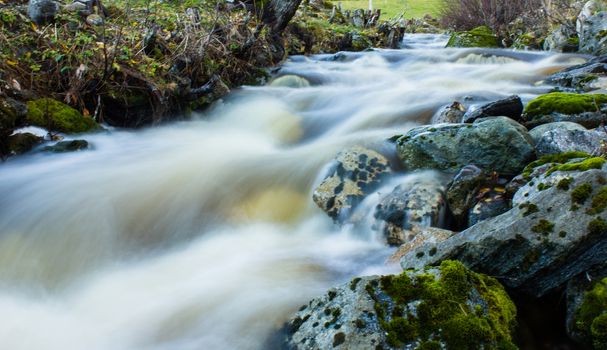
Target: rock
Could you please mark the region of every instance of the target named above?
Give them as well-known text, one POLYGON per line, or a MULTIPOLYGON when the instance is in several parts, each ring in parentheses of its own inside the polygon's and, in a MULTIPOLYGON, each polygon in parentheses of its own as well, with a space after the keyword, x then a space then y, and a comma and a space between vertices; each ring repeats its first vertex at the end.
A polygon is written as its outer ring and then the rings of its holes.
POLYGON ((601 4, 601 0, 592 0, 586 2, 580 12, 576 20, 576 30, 580 35, 583 30, 583 27, 587 19, 592 16, 604 9, 604 5, 601 4))
POLYGON ((576 32, 566 25, 562 24, 548 34, 545 40, 543 45, 543 49, 547 51, 560 52, 574 52, 578 51, 579 41, 578 37, 576 32))
POLYGON ((607 141, 607 135, 603 132, 599 132, 591 130, 566 130, 561 128, 548 131, 543 134, 537 142, 535 146, 537 157, 574 151, 584 152, 590 154, 599 154, 604 147, 607 141))
POLYGON ((43 142, 43 138, 30 133, 17 133, 8 137, 8 143, 11 156, 12 155, 20 155, 31 151, 34 147, 43 142))
POLYGON ((607 54, 607 12, 604 10, 586 18, 586 19, 581 26, 579 34, 579 46, 580 52, 596 55, 603 55, 607 54))
POLYGON ((351 44, 352 51, 363 51, 369 49, 373 47, 373 45, 369 39, 364 35, 360 34, 359 32, 353 31, 351 35, 352 35, 352 39, 351 44))
POLYGON ((446 209, 445 188, 437 177, 432 174, 424 174, 411 181, 406 182, 394 188, 391 193, 381 199, 374 212, 374 217, 378 222, 378 226, 382 228, 388 244, 393 245, 400 245, 414 238, 415 232, 421 227, 440 227, 444 225, 446 209))
POLYGON ((463 119, 466 109, 461 103, 455 101, 450 105, 445 107, 436 115, 432 119, 431 124, 452 123, 461 123, 463 119))
POLYGON ((439 243, 458 233, 452 231, 433 227, 420 227, 414 229, 414 234, 411 240, 401 245, 394 254, 390 257, 388 261, 394 263, 399 262, 401 258, 409 252, 425 243, 439 243))
POLYGON ((543 38, 539 37, 533 32, 529 32, 520 35, 516 37, 512 45, 512 48, 520 50, 542 50, 542 44, 543 38))
POLYGON ((579 124, 571 122, 556 122, 550 123, 540 125, 530 130, 529 133, 535 144, 541 139, 544 134, 549 131, 560 130, 567 130, 572 131, 576 130, 580 131, 584 131, 588 130, 579 124))
POLYGON ((331 163, 328 174, 314 192, 313 197, 314 202, 332 218, 338 221, 343 221, 362 200, 366 196, 374 191, 382 182, 382 178, 390 172, 389 162, 384 156, 372 150, 361 147, 354 147, 338 154, 337 158, 331 163))
POLYGON ((59 11, 59 5, 56 1, 50 0, 30 0, 28 6, 28 15, 33 22, 40 25, 49 22, 53 21, 55 17, 59 11))
POLYGON ((497 37, 493 33, 491 29, 485 26, 481 26, 465 32, 457 32, 453 33, 450 39, 447 44, 447 47, 485 47, 489 48, 494 47, 499 47, 499 41, 497 37))
POLYGON ((310 83, 304 78, 299 76, 293 75, 284 75, 273 80, 269 85, 273 87, 279 87, 300 88, 309 87, 310 83))
POLYGON ((104 20, 100 15, 96 14, 92 14, 86 17, 86 23, 93 26, 100 26, 104 24, 104 20))
POLYGON ((438 244, 425 244, 404 256, 400 265, 405 269, 437 264, 442 260, 457 259, 473 270, 499 277, 508 287, 539 297, 560 286, 573 277, 603 262, 607 249, 607 214, 604 210, 607 206, 607 172, 602 167, 606 161, 602 158, 588 158, 582 161, 554 167, 544 175, 534 178, 517 192, 513 200, 514 208, 501 215, 481 222, 438 244))
POLYGON ((513 95, 513 96, 487 104, 466 113, 463 118, 463 123, 471 123, 480 118, 504 116, 519 122, 523 111, 523 105, 520 97, 513 95))
POLYGON ((26 105, 11 98, 0 98, 0 133, 3 131, 8 132, 20 126, 24 123, 27 113, 27 109, 26 105))
POLYGON ((476 204, 468 211, 468 226, 472 226, 481 221, 497 216, 510 210, 511 206, 510 201, 506 195, 506 191, 505 187, 495 186, 490 188, 488 187, 480 190, 480 198, 476 204))
POLYGON ((467 165, 461 169, 459 173, 454 177, 448 188, 446 195, 450 210, 455 220, 460 227, 466 225, 467 217, 469 209, 475 204, 476 196, 480 187, 486 179, 483 171, 475 165, 467 165))
POLYGON ((37 126, 48 129, 50 131, 56 131, 66 133, 81 133, 95 130, 99 128, 98 124, 93 119, 85 117, 72 107, 58 101, 48 98, 44 98, 37 100, 29 101, 27 104, 28 109, 27 118, 27 123, 33 126, 37 126))
POLYGON ((355 27, 360 28, 364 28, 366 22, 364 18, 364 11, 361 9, 357 9, 353 11, 352 18, 351 17, 352 25, 355 27))
POLYGON ((546 79, 546 83, 562 86, 560 87, 571 88, 581 92, 589 91, 597 89, 596 85, 597 81, 603 80, 607 71, 607 55, 605 56, 597 57, 583 64, 570 67, 552 75, 546 79))
POLYGON ((88 149, 90 144, 85 140, 72 140, 70 141, 62 141, 55 144, 55 145, 44 147, 43 151, 54 153, 60 153, 73 152, 88 149))
POLYGON ((517 348, 511 343, 516 314, 516 308, 501 285, 493 278, 469 271, 458 262, 446 261, 438 268, 405 272, 400 275, 356 278, 350 282, 329 290, 327 294, 314 299, 302 307, 285 325, 284 348, 293 349, 477 349, 517 348))
POLYGON ((548 123, 566 121, 578 123, 588 128, 593 128, 599 126, 605 121, 607 114, 607 94, 580 94, 555 92, 544 95, 538 97, 528 103, 524 111, 524 117, 527 126, 531 128, 548 123))
POLYGON ((494 171, 504 175, 517 175, 524 166, 534 155, 532 141, 524 127, 507 117, 497 117, 495 118, 480 119, 471 124, 445 124, 433 126, 425 126, 412 129, 397 140, 397 151, 404 167, 409 170, 422 169, 435 169, 455 172, 469 164, 474 164, 485 171, 490 172, 494 171))
POLYGON ((566 327, 568 336, 579 343, 587 346, 590 348, 593 344, 595 349, 604 349, 607 345, 605 335, 607 330, 600 316, 607 313, 607 267, 605 263, 599 266, 577 276, 570 280, 567 284, 566 292, 567 300, 567 316, 566 327), (598 331, 602 328, 601 332, 598 331))

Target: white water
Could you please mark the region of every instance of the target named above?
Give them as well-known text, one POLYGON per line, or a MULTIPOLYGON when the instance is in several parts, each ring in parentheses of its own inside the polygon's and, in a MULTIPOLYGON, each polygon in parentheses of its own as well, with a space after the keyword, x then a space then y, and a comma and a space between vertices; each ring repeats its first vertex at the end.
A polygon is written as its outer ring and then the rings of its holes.
POLYGON ((398 267, 384 265, 391 252, 370 231, 353 233, 338 228, 311 202, 311 191, 322 176, 322 167, 342 149, 360 143, 391 154, 390 145, 382 141, 430 119, 440 107, 458 99, 469 106, 517 93, 526 100, 550 88, 536 83, 548 73, 581 61, 581 57, 495 50, 436 49, 443 38, 407 36, 405 44, 413 49, 291 58, 278 73, 302 75, 313 84, 306 88, 265 87, 245 88, 201 119, 137 132, 113 131, 107 134, 85 135, 95 148, 90 151, 60 155, 36 154, 14 159, 0 165, 0 313, 4 319, 0 328, 0 349, 262 349, 267 339, 300 305, 334 285, 358 275, 396 272, 398 267))

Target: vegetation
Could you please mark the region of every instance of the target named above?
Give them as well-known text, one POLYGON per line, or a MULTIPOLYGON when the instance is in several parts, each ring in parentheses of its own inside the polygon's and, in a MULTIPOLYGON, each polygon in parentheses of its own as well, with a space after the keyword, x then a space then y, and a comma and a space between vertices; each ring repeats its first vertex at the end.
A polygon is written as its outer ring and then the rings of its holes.
POLYGON ((583 334, 596 349, 604 349, 607 344, 607 278, 596 282, 592 288, 585 293, 583 301, 581 305, 576 312, 575 319, 575 326, 577 330, 583 334))
MULTIPOLYGON (((383 18, 388 19, 396 18, 402 16, 407 19, 412 18, 423 18, 426 14, 437 18, 440 14, 444 5, 444 0, 373 0, 373 7, 381 10, 383 18)), ((368 9, 369 7, 369 0, 343 0, 339 1, 335 0, 333 4, 341 2, 343 10, 368 9)))
POLYGON ((602 105, 607 104, 607 94, 580 94, 556 92, 540 96, 529 102, 524 111, 525 115, 531 118, 537 116, 548 115, 552 113, 558 113, 570 115, 588 112, 595 112, 600 111, 602 105))

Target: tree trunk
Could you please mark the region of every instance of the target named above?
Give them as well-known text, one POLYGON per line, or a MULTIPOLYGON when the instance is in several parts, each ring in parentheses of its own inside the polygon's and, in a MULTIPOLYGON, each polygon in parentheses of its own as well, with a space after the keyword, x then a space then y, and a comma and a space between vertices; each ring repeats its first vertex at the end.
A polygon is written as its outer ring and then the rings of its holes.
POLYGON ((289 22, 295 14, 302 0, 270 0, 265 6, 263 10, 263 20, 271 29, 275 33, 281 33, 285 29, 289 22))

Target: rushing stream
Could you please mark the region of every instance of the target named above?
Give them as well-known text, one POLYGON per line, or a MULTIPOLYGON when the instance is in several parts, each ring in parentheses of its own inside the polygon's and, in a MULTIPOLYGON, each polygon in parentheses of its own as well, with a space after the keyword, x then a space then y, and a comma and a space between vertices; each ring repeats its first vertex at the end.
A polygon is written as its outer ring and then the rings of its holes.
POLYGON ((479 49, 443 49, 445 36, 406 36, 402 49, 291 58, 277 73, 304 76, 312 86, 299 88, 269 86, 243 88, 210 112, 196 120, 139 131, 115 131, 84 136, 94 147, 90 151, 55 155, 36 153, 0 164, 0 313, 3 319, 0 329, 0 349, 262 349, 269 336, 301 305, 330 287, 360 275, 397 272, 399 267, 384 263, 391 252, 371 230, 353 231, 337 227, 311 200, 314 185, 322 179, 324 165, 341 150, 353 145, 364 145, 391 153, 385 139, 420 124, 428 123, 435 111, 457 99, 468 106, 518 93, 525 101, 551 88, 537 82, 552 72, 583 61, 581 56, 479 49))

